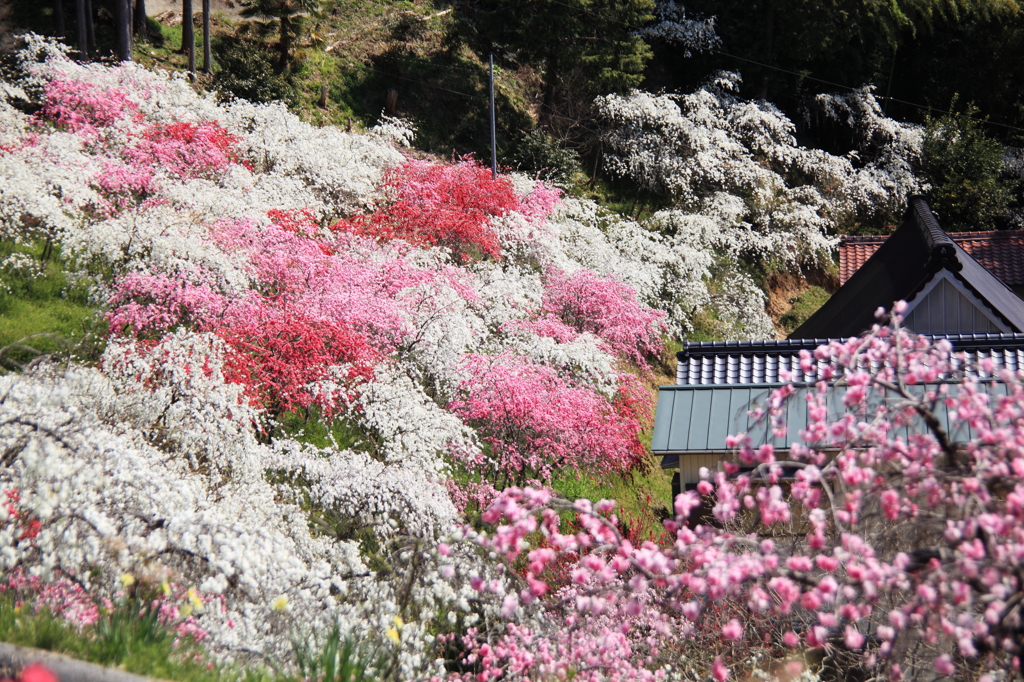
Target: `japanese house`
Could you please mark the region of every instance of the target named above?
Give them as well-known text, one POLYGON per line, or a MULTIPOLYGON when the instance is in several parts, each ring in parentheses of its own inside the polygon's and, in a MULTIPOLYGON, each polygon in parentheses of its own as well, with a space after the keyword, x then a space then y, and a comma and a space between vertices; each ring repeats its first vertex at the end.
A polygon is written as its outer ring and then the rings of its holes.
MULTIPOLYGON (((949 339, 956 351, 964 351, 969 361, 991 356, 998 366, 1024 370, 1024 302, 1015 291, 1024 291, 1024 233, 1012 232, 946 234, 923 197, 913 197, 900 227, 888 237, 854 237, 845 239, 840 247, 841 285, 834 295, 786 340, 710 342, 687 342, 677 356, 676 384, 660 387, 652 446, 664 469, 678 469, 673 482, 674 492, 697 483, 702 466, 714 471, 719 461, 729 453, 726 436, 750 431, 755 443, 769 443, 785 451, 791 438, 775 436, 748 416, 749 410, 766 400, 772 389, 784 385, 779 373, 792 372, 798 382, 816 382, 819 367, 807 374, 800 371, 799 354, 835 339, 844 339, 864 333, 876 321, 875 312, 880 307, 890 309, 896 300, 908 301, 903 325, 918 334, 949 339)), ((787 421, 791 435, 807 424, 804 401, 791 401, 787 421)))

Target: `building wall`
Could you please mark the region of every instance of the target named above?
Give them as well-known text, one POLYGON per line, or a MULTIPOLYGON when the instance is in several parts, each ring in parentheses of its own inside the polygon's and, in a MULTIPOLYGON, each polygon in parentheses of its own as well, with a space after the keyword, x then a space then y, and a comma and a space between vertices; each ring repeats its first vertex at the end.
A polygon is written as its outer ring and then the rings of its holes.
POLYGON ((913 303, 904 320, 904 326, 917 333, 926 334, 980 333, 984 332, 997 333, 1008 330, 1001 322, 997 322, 992 313, 967 289, 947 277, 939 276, 934 282, 927 286, 913 303))

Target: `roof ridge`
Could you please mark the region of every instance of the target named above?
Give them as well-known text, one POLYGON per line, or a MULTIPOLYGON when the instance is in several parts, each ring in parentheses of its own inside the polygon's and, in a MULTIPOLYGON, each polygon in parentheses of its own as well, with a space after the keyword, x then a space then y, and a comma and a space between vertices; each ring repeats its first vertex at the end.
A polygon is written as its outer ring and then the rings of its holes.
POLYGON ((890 235, 840 235, 840 244, 849 242, 856 243, 869 243, 874 242, 883 243, 890 235))
MULTIPOLYGON (((759 351, 812 349, 835 341, 846 342, 849 337, 835 337, 837 338, 781 339, 733 341, 684 341, 684 349, 676 354, 681 357, 696 354, 702 355, 735 353, 739 351, 759 351)), ((956 347, 972 346, 977 344, 990 345, 1009 344, 1024 345, 1024 332, 974 332, 953 334, 920 334, 931 341, 947 340, 956 347)))
POLYGON ((920 231, 930 253, 925 266, 928 272, 935 272, 944 268, 956 273, 963 269, 963 263, 958 259, 955 241, 943 231, 935 215, 923 195, 915 195, 910 197, 908 211, 914 218, 915 224, 920 231))

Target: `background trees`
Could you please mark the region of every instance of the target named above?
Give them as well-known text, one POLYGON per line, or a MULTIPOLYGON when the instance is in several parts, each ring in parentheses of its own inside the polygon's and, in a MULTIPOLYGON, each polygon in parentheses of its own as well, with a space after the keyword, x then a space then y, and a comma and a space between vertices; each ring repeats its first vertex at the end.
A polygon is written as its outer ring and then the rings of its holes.
POLYGON ((290 58, 293 40, 301 33, 305 18, 318 10, 321 0, 249 0, 245 5, 242 15, 249 18, 278 23, 278 40, 277 49, 279 54, 277 68, 282 71, 287 65, 290 58))
POLYGON ((497 52, 519 62, 537 66, 543 74, 542 106, 541 115, 545 124, 566 104, 583 105, 596 94, 625 91, 641 83, 644 69, 651 56, 649 48, 633 31, 653 19, 654 0, 572 0, 565 2, 550 0, 531 0, 527 3, 502 0, 461 4, 463 26, 479 49, 497 52))
MULTIPOLYGON (((923 149, 923 174, 932 187, 929 196, 933 207, 941 216, 947 230, 981 230, 992 229, 1003 222, 1015 188, 1002 177, 1004 162, 1004 149, 997 141, 986 134, 984 122, 978 118, 979 112, 976 106, 969 105, 963 113, 952 113, 928 120, 923 149)), ((955 99, 950 108, 956 108, 955 99)))

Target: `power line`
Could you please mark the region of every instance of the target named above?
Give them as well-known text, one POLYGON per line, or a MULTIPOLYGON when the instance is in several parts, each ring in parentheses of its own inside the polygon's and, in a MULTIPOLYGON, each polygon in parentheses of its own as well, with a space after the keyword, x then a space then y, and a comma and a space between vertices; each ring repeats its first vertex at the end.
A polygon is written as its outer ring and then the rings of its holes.
MULTIPOLYGON (((716 49, 713 53, 760 66, 772 70, 793 75, 798 77, 851 91, 857 91, 858 88, 815 77, 799 72, 768 64, 751 59, 730 54, 716 49)), ((624 22, 598 13, 582 7, 557 0, 549 0, 547 1, 592 16, 600 16, 606 21, 621 25, 631 30, 636 27, 624 22)), ((884 100, 898 103, 913 107, 923 111, 932 111, 943 114, 956 114, 954 112, 891 97, 883 97, 884 100)), ((1020 132, 1024 132, 1024 128, 1004 123, 964 115, 967 119, 986 124, 1020 132)))
MULTIPOLYGON (((855 92, 861 89, 811 76, 806 74, 763 63, 758 61, 730 54, 717 49, 714 53, 741 61, 757 65, 762 67, 796 76, 803 79, 814 81, 855 92)), ((933 111, 939 113, 956 115, 954 112, 890 97, 883 97, 887 101, 896 102, 917 108, 924 111, 933 111)), ((974 121, 1017 131, 1024 132, 1024 128, 1007 124, 970 116, 963 114, 964 117, 974 121)))

